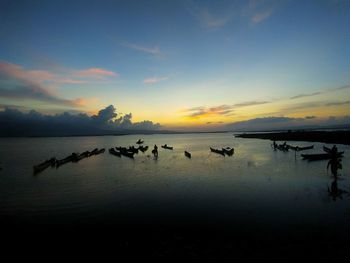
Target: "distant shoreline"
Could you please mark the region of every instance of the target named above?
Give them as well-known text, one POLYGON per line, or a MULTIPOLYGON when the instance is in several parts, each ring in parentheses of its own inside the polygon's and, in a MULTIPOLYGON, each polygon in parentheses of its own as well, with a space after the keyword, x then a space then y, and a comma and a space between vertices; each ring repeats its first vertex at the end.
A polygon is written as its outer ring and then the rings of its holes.
POLYGON ((235 137, 242 138, 268 139, 272 141, 299 141, 318 142, 350 145, 350 130, 343 131, 297 131, 281 132, 259 133, 249 133, 235 134, 235 137))

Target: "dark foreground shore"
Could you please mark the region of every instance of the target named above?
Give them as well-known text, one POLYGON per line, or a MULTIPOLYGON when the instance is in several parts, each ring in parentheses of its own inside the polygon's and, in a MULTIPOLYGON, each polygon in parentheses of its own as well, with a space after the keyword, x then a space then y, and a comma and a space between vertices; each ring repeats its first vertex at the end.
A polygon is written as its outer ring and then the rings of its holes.
POLYGON ((235 137, 242 138, 249 138, 268 139, 274 141, 300 141, 319 142, 337 144, 345 144, 350 145, 350 130, 345 131, 296 131, 286 132, 264 133, 251 133, 235 134, 235 137))

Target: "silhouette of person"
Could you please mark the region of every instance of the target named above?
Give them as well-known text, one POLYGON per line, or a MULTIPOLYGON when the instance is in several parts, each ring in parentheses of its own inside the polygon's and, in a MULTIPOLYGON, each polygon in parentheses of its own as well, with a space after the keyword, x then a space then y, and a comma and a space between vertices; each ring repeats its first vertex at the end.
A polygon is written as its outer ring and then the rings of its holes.
POLYGON ((156 158, 157 156, 158 158, 158 149, 157 145, 154 145, 154 150, 153 148, 152 152, 156 158))
POLYGON ((337 145, 334 145, 331 150, 332 154, 336 154, 338 151, 337 147, 335 146, 337 145))
POLYGON ((342 169, 341 159, 339 158, 337 158, 336 154, 333 154, 331 159, 329 161, 327 165, 327 170, 328 170, 330 166, 331 170, 331 174, 332 173, 334 177, 337 177, 338 174, 337 173, 338 169, 342 169))

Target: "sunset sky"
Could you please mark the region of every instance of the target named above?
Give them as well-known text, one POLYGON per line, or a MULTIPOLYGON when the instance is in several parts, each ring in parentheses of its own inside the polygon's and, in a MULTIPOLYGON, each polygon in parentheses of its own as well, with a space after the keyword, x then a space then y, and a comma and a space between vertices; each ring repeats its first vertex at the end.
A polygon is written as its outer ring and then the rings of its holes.
POLYGON ((0 112, 9 107, 25 112, 33 109, 43 114, 56 114, 61 112, 96 114, 101 109, 113 104, 120 116, 131 113, 134 122, 149 120, 161 124, 163 128, 177 130, 215 130, 233 124, 252 124, 256 121, 280 120, 284 123, 293 121, 293 125, 337 123, 350 122, 350 1, 342 0, 289 1, 255 0, 247 1, 30 1, 2 1, 0 7, 0 112))

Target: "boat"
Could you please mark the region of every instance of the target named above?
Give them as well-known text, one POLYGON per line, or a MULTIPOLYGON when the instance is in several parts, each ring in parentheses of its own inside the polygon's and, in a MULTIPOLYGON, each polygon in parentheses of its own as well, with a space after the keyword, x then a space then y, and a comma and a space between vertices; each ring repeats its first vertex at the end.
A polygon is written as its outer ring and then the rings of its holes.
POLYGON ((173 147, 167 146, 167 144, 163 145, 161 145, 162 148, 170 150, 173 150, 173 147))
POLYGON ((90 156, 90 152, 88 151, 86 151, 82 153, 78 155, 77 154, 73 160, 73 162, 78 162, 83 159, 90 156))
POLYGON ((119 146, 115 147, 117 149, 115 150, 122 151, 127 151, 127 148, 125 147, 117 147, 119 146))
POLYGON ((228 147, 224 148, 222 148, 222 150, 226 155, 231 156, 232 156, 234 152, 234 148, 228 147))
POLYGON ((100 149, 94 154, 97 155, 105 152, 105 148, 101 148, 103 149, 100 149))
POLYGON ((184 155, 189 158, 191 158, 191 153, 190 153, 186 151, 184 151, 184 155))
POLYGON ((99 148, 96 148, 90 152, 89 156, 96 155, 99 150, 97 149, 99 148))
POLYGON ((296 151, 300 151, 312 149, 314 148, 314 145, 302 147, 296 146, 287 145, 288 148, 293 150, 296 151))
POLYGON ((138 154, 139 149, 134 147, 135 146, 131 146, 126 150, 129 152, 138 154))
POLYGON ((285 152, 289 150, 289 146, 288 148, 287 144, 282 144, 278 145, 278 143, 275 148, 276 148, 281 151, 285 151, 285 152))
POLYGON ((144 142, 144 141, 140 139, 135 143, 138 144, 143 144, 144 142))
POLYGON ((134 158, 134 154, 137 153, 138 153, 138 149, 137 149, 133 146, 128 148, 124 147, 116 147, 116 148, 120 153, 122 155, 126 156, 130 158, 134 158))
POLYGON ((149 147, 148 146, 144 146, 140 145, 138 149, 142 152, 143 152, 147 151, 149 147))
POLYGON ((59 160, 56 161, 56 167, 58 167, 62 165, 72 161, 76 158, 77 154, 78 153, 72 153, 72 154, 63 159, 59 160))
POLYGON ((125 151, 121 151, 120 154, 133 159, 134 157, 134 153, 133 152, 125 151))
POLYGON ((121 155, 120 151, 115 150, 114 148, 110 148, 109 151, 109 153, 116 156, 121 157, 121 155))
POLYGON ((325 146, 323 146, 323 150, 327 153, 331 153, 332 151, 332 149, 325 146))
MULTIPOLYGON (((319 154, 301 154, 301 155, 304 159, 311 160, 311 161, 314 160, 325 160, 330 159, 332 158, 332 154, 326 153, 323 153, 319 154)), ((339 158, 343 156, 344 152, 339 152, 336 154, 337 158, 339 158)))
POLYGON ((47 160, 40 164, 33 166, 33 170, 34 174, 36 174, 44 170, 50 166, 54 166, 56 163, 56 158, 52 157, 54 158, 51 158, 47 160))
POLYGON ((224 157, 225 155, 225 154, 223 150, 215 149, 211 147, 210 148, 211 152, 212 152, 223 155, 224 157))

